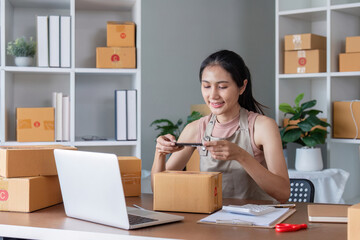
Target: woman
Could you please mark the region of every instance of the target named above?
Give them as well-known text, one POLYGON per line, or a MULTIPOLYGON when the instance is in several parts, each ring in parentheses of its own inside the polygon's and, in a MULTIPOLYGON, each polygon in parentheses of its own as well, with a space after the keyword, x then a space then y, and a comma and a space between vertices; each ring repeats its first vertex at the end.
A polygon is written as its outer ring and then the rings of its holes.
MULTIPOLYGON (((223 196, 249 199, 276 200, 284 203, 290 196, 290 184, 286 164, 284 159, 278 126, 274 120, 263 115, 260 104, 252 97, 251 80, 250 73, 242 58, 232 51, 222 50, 211 55, 203 61, 200 70, 201 91, 205 102, 210 109, 212 114, 186 125, 177 142, 202 142, 204 146, 198 148, 200 155, 200 171, 218 171, 223 173, 223 196)), ((157 138, 156 150, 152 170, 152 174, 166 170, 182 170, 196 148, 176 146, 176 140, 174 136, 168 134, 157 138), (171 153, 170 157, 166 163, 166 155, 171 153)))

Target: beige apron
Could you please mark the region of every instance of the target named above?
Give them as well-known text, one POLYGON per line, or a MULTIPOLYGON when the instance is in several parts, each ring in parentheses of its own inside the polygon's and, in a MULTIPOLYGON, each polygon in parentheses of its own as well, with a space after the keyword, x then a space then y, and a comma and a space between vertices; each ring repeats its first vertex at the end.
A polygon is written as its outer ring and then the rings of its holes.
MULTIPOLYGON (((271 200, 275 200, 261 189, 245 170, 237 160, 231 160, 225 161, 213 159, 205 148, 199 148, 200 160, 200 171, 215 172, 215 171, 223 173, 222 182, 223 197, 228 198, 252 199, 271 200)), ((205 132, 203 137, 203 141, 208 141, 227 140, 237 144, 251 155, 254 156, 250 140, 250 136, 248 126, 248 111, 242 107, 240 111, 239 129, 231 136, 227 138, 217 138, 211 136, 216 120, 216 115, 212 115, 208 124, 207 124, 205 132)), ((262 164, 266 167, 265 160, 262 164)))

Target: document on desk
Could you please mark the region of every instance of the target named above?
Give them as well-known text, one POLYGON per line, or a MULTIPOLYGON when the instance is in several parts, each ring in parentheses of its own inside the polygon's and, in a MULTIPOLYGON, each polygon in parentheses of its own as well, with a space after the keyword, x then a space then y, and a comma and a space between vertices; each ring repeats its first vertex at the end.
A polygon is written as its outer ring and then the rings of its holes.
POLYGON ((221 210, 210 215, 198 221, 198 223, 214 224, 223 225, 233 225, 242 226, 257 227, 270 228, 274 228, 277 223, 280 223, 293 214, 297 210, 288 208, 276 208, 276 210, 272 212, 263 215, 255 216, 240 214, 232 213, 221 210))

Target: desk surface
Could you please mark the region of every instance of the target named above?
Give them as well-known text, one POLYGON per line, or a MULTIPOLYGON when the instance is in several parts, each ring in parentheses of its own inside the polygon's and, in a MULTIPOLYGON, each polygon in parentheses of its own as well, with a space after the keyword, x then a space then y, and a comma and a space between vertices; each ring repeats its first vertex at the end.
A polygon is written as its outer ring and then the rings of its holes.
MULTIPOLYGON (((331 224, 315 223, 309 224, 309 229, 296 232, 286 233, 276 233, 274 229, 257 228, 233 226, 219 226, 207 224, 198 224, 196 222, 206 216, 206 214, 174 213, 185 217, 185 221, 129 231, 66 217, 62 204, 58 205, 31 213, 0 212, 0 236, 41 239, 129 239, 129 234, 132 239, 164 238, 187 239, 269 239, 289 239, 290 236, 292 240, 320 239, 335 240, 347 238, 347 224, 331 224)), ((307 218, 307 203, 297 203, 296 212, 284 222, 288 223, 308 223, 307 218)), ((144 194, 140 197, 135 197, 127 198, 127 205, 136 204, 148 209, 152 209, 152 195, 148 194, 144 194)), ((242 204, 249 203, 249 201, 236 199, 224 199, 223 204, 242 204)))

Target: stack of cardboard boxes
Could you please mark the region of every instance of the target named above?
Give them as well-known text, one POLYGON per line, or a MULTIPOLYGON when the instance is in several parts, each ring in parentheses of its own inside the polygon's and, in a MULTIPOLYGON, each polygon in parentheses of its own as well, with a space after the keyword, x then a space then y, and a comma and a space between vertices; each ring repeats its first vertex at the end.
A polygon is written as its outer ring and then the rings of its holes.
POLYGON ((284 60, 284 74, 305 73, 313 73, 326 72, 326 37, 308 33, 309 34, 286 35, 284 38, 285 45, 284 60))
POLYGON ((360 71, 360 36, 356 36, 354 37, 346 37, 346 53, 339 54, 339 70, 340 72, 353 71, 360 71))
POLYGON ((76 150, 76 148, 57 145, 49 146, 24 146, 0 147, 0 211, 30 212, 53 205, 57 204, 62 202, 62 198, 53 151, 56 148, 76 150))
POLYGON ((131 22, 107 22, 107 47, 96 47, 96 68, 136 68, 136 56, 135 33, 135 23, 131 22))

